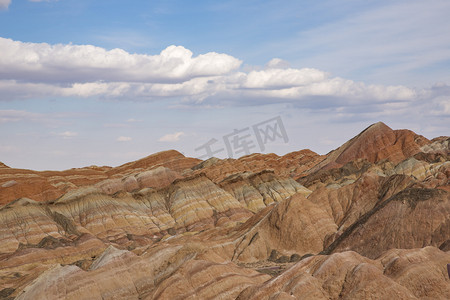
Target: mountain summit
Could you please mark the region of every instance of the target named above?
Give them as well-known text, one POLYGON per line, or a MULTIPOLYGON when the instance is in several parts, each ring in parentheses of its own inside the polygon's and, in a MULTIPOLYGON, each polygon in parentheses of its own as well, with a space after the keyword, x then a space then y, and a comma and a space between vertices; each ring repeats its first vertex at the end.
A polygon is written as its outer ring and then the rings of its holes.
POLYGON ((378 122, 370 126, 341 146, 328 154, 326 159, 312 170, 317 170, 322 168, 327 169, 341 166, 351 161, 359 159, 365 159, 373 163, 376 163, 382 160, 387 159, 395 163, 399 162, 407 157, 411 156, 419 152, 421 147, 430 143, 430 141, 424 137, 416 134, 409 130, 393 130, 382 122, 378 122))

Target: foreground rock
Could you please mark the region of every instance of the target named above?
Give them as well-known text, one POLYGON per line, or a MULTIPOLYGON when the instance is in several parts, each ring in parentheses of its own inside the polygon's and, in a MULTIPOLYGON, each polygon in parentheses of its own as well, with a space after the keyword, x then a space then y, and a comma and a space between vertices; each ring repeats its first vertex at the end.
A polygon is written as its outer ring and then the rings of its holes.
POLYGON ((240 294, 238 299, 448 299, 450 295, 450 286, 444 265, 450 258, 450 253, 445 253, 434 247, 427 247, 422 249, 402 250, 391 250, 376 260, 371 260, 351 251, 333 254, 329 256, 315 256, 304 259, 283 273, 283 275, 272 279, 262 284, 249 287, 240 294))

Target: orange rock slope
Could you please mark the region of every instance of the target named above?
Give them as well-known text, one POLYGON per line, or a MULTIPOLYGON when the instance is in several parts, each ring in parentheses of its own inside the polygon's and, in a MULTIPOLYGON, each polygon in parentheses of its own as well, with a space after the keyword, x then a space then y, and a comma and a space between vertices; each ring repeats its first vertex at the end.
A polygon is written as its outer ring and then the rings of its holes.
POLYGON ((446 267, 450 260, 450 149, 448 136, 429 140, 408 130, 393 130, 381 122, 371 126, 328 155, 322 156, 306 149, 281 156, 273 154, 254 154, 237 159, 211 159, 204 161, 185 157, 177 151, 166 151, 117 167, 90 167, 59 172, 53 171, 40 172, 14 169, 0 163, 0 298, 9 299, 367 299, 450 299, 450 282, 446 267))
POLYGON ((121 190, 133 190, 146 187, 158 187, 170 184, 174 179, 178 178, 177 174, 181 171, 192 167, 198 164, 200 160, 193 158, 187 158, 177 151, 171 150, 154 154, 140 160, 122 165, 114 168, 93 166, 63 171, 45 171, 41 172, 21 169, 10 168, 0 162, 0 186, 2 189, 0 195, 0 205, 6 204, 16 199, 25 197, 30 198, 36 201, 45 201, 55 199, 78 187, 97 184, 104 192, 109 193, 121 190))

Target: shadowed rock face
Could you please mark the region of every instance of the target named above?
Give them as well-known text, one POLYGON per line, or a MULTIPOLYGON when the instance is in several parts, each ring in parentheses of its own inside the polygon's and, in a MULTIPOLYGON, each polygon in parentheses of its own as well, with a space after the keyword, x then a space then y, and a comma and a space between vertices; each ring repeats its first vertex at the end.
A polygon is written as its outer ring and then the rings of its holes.
POLYGON ((445 262, 450 258, 450 253, 445 253, 434 247, 427 247, 422 249, 400 250, 392 250, 375 260, 368 259, 352 251, 348 251, 325 256, 320 255, 307 258, 294 265, 280 276, 260 284, 249 287, 239 294, 238 299, 375 299, 447 299, 450 295, 450 285, 443 275, 445 262))
POLYGON ((448 137, 440 137, 430 141, 408 130, 393 130, 381 123, 377 123, 324 157, 307 149, 280 156, 273 154, 253 154, 237 159, 211 159, 204 161, 186 157, 175 151, 166 151, 117 167, 90 167, 59 172, 40 172, 14 169, 0 163, 0 269, 0 297, 14 299, 212 299, 450 299, 450 281, 445 267, 450 261, 450 170, 448 137))
POLYGON ((273 171, 263 171, 258 173, 242 173, 230 176, 222 181, 220 183, 220 187, 229 192, 245 206, 251 211, 256 212, 275 202, 279 202, 297 193, 307 196, 312 192, 290 178, 281 178, 275 175, 273 171))
POLYGON ((384 202, 379 209, 373 209, 373 214, 365 221, 363 225, 357 227, 338 245, 334 251, 340 251, 350 248, 367 257, 374 258, 378 257, 386 250, 392 248, 418 248, 424 245, 432 245, 438 248, 450 238, 450 195, 448 192, 436 189, 424 189, 408 188, 396 194, 384 202))

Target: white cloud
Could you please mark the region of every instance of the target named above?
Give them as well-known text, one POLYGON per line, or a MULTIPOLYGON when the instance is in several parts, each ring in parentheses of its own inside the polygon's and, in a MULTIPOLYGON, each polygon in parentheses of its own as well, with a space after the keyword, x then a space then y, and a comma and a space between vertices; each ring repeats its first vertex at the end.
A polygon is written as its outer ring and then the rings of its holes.
POLYGON ((327 73, 314 69, 305 68, 303 69, 290 69, 270 68, 270 69, 259 71, 251 71, 246 77, 243 87, 248 88, 254 88, 273 89, 286 88, 298 86, 304 86, 323 81, 328 77, 327 73))
POLYGON ((68 139, 78 136, 78 133, 76 132, 68 131, 64 131, 66 132, 57 133, 57 135, 65 139, 68 139))
POLYGON ((125 136, 121 136, 117 138, 117 141, 120 142, 127 142, 132 140, 132 138, 130 137, 125 136))
POLYGON ((185 135, 185 133, 183 132, 178 132, 171 134, 167 134, 163 136, 159 139, 159 141, 168 142, 175 142, 180 140, 181 136, 185 135))
POLYGON ((273 58, 266 64, 266 68, 270 68, 283 69, 288 68, 290 67, 290 63, 287 61, 283 60, 279 58, 273 58))
MULTIPOLYGON (((375 109, 374 103, 390 103, 402 101, 407 107, 417 102, 437 98, 436 89, 433 93, 401 86, 374 85, 333 76, 327 72, 312 68, 287 68, 287 63, 277 58, 272 60, 262 69, 237 70, 241 61, 226 54, 209 53, 193 57, 192 52, 182 47, 170 46, 157 55, 143 55, 131 54, 119 49, 109 50, 89 45, 78 46, 72 45, 53 45, 33 43, 24 43, 0 38, 0 89, 0 100, 58 97, 82 97, 115 98, 122 100, 176 98, 179 105, 186 106, 200 104, 205 107, 222 107, 229 104, 244 105, 279 103, 290 103, 296 106, 311 109, 322 109, 326 107, 347 107, 350 111, 363 106, 368 110, 375 109)), ((18 115, 4 114, 0 116, 0 122, 18 121, 18 115)), ((445 104, 436 104, 436 110, 449 111, 445 104)), ((129 119, 123 124, 130 124, 139 120, 129 119)), ((179 135, 171 139, 179 139, 179 135)))
POLYGON ((176 82, 185 81, 195 77, 222 75, 234 70, 240 66, 241 61, 229 55, 211 52, 194 57, 191 51, 181 46, 169 46, 158 55, 131 54, 121 49, 106 50, 106 49, 90 45, 82 45, 62 44, 50 45, 46 43, 25 43, 4 38, 0 38, 0 50, 2 54, 0 58, 0 78, 4 79, 46 83, 89 82, 105 81, 110 82, 176 82))
POLYGON ((7 9, 9 6, 11 2, 11 0, 0 0, 0 10, 3 9, 7 9))
POLYGON ((186 102, 200 103, 214 98, 243 103, 257 99, 277 98, 281 101, 302 101, 312 96, 344 97, 348 99, 362 101, 404 99, 414 96, 414 91, 402 86, 367 85, 363 83, 332 76, 326 72, 311 68, 287 68, 287 62, 277 58, 271 60, 263 70, 237 71, 242 61, 229 55, 212 52, 193 57, 192 51, 180 46, 169 46, 158 55, 131 54, 121 49, 108 50, 90 45, 51 45, 44 43, 25 43, 0 37, 0 100, 6 100, 22 98, 58 96, 67 97, 98 97, 132 99, 152 99, 170 97, 178 97, 186 102))

